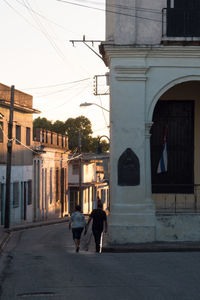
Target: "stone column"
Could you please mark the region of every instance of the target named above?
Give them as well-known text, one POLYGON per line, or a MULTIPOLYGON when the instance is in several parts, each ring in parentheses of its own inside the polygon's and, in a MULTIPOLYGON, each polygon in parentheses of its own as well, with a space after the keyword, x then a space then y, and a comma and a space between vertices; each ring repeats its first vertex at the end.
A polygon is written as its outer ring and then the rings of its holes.
POLYGON ((149 122, 145 124, 145 157, 146 161, 145 163, 146 169, 145 167, 146 173, 146 200, 150 202, 154 208, 155 210, 155 205, 153 200, 152 199, 152 190, 151 173, 151 161, 150 144, 150 138, 151 136, 150 131, 153 124, 153 122, 149 122))
POLYGON ((118 58, 114 60, 112 65, 111 80, 111 140, 110 155, 111 173, 110 178, 111 200, 111 212, 108 219, 109 231, 109 238, 108 242, 111 244, 121 244, 150 242, 155 240, 155 209, 151 194, 151 173, 150 150, 150 136, 149 131, 151 124, 145 124, 146 114, 146 74, 147 68, 142 66, 137 66, 138 61, 133 61, 130 67, 130 60, 118 58))

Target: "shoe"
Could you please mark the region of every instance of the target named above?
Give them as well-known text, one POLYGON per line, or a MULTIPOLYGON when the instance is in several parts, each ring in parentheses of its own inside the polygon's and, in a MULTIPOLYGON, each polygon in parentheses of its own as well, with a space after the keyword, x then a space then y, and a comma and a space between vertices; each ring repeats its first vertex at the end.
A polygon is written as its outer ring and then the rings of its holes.
POLYGON ((78 246, 76 249, 77 254, 78 253, 80 248, 78 246))

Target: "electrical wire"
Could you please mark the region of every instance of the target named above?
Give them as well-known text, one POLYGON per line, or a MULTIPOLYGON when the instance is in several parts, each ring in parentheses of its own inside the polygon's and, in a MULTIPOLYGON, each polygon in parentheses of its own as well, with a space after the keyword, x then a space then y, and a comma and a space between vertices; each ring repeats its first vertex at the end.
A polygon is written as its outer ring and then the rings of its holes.
POLYGON ((69 87, 55 91, 45 94, 44 94, 37 96, 37 98, 46 97, 47 96, 56 94, 61 93, 68 90, 75 88, 77 88, 78 85, 81 89, 82 88, 79 83, 77 84, 77 83, 72 86, 68 88, 69 87))
MULTIPOLYGON (((149 13, 154 13, 161 14, 160 10, 156 9, 142 7, 138 7, 132 8, 130 6, 126 5, 118 4, 120 5, 114 4, 106 4, 107 7, 114 7, 122 9, 126 9, 130 11, 130 10, 143 11, 148 13, 151 12, 149 13)), ((83 0, 85 1, 78 0, 79 2, 90 3, 96 5, 94 4, 100 5, 104 5, 103 3, 92 1, 87 1, 83 0)))
POLYGON ((0 128, 3 134, 3 135, 7 140, 9 142, 13 141, 13 137, 12 139, 9 139, 7 135, 4 131, 2 126, 0 123, 0 128))
POLYGON ((119 12, 106 9, 103 9, 99 8, 86 5, 82 4, 75 3, 70 1, 62 0, 57 0, 55 1, 61 2, 63 3, 77 6, 87 8, 96 10, 110 13, 120 15, 126 16, 130 17, 135 18, 146 20, 162 23, 162 20, 154 19, 146 17, 139 16, 126 13, 123 13, 119 12))
POLYGON ((41 89, 51 88, 59 86, 67 85, 81 82, 86 81, 91 79, 93 78, 90 77, 86 78, 74 81, 68 82, 57 84, 44 86, 28 88, 21 88, 25 90, 41 89))
POLYGON ((87 87, 88 89, 88 84, 86 87, 81 89, 82 90, 77 93, 78 94, 73 95, 63 103, 59 105, 54 106, 54 107, 42 112, 43 113, 49 112, 50 111, 55 110, 63 106, 68 103, 74 98, 78 96, 86 90, 87 87))
POLYGON ((64 60, 65 56, 63 52, 61 51, 57 45, 52 39, 50 35, 43 24, 41 22, 37 15, 34 15, 33 11, 29 2, 24 0, 23 1, 25 6, 30 15, 31 15, 33 19, 40 29, 40 30, 42 33, 50 43, 61 59, 64 60))
POLYGON ((106 126, 108 126, 108 125, 105 115, 105 109, 104 111, 102 101, 100 95, 97 97, 99 97, 101 109, 102 111, 102 115, 103 115, 106 126))
MULTIPOLYGON (((73 32, 71 33, 79 34, 76 32, 72 31, 65 27, 51 20, 43 15, 32 8, 31 7, 31 11, 35 14, 42 18, 48 22, 53 24, 57 26, 66 31, 73 32)), ((28 7, 21 2, 22 1, 16 0, 21 6, 22 4, 22 6, 27 8, 28 7)))

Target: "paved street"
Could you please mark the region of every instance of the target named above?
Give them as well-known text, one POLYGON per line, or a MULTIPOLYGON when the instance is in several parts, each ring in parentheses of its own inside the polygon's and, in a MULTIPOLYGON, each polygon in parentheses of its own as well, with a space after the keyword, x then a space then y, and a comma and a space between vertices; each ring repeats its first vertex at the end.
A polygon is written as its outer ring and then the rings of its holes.
POLYGON ((200 299, 200 287, 199 283, 200 273, 200 252, 133 253, 109 253, 95 254, 93 244, 87 252, 82 250, 80 253, 75 253, 71 235, 66 224, 57 224, 13 233, 13 234, 6 248, 0 258, 1 288, 1 300, 28 299, 44 299, 103 300, 112 300, 116 299, 123 300, 155 300, 170 300, 174 299, 179 300, 191 300, 200 299))

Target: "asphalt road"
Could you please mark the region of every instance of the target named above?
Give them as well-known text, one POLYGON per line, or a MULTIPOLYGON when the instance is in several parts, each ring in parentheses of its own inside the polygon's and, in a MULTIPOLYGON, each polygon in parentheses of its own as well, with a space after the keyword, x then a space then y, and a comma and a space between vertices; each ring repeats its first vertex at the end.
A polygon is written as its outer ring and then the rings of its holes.
POLYGON ((80 253, 75 253, 72 239, 66 224, 59 224, 17 232, 13 234, 6 248, 0 258, 0 282, 1 286, 0 295, 0 299, 4 300, 27 299, 39 299, 46 300, 50 299, 79 300, 151 300, 193 300, 200 299, 200 252, 138 253, 109 253, 95 254, 93 242, 88 252, 81 250, 80 253))

